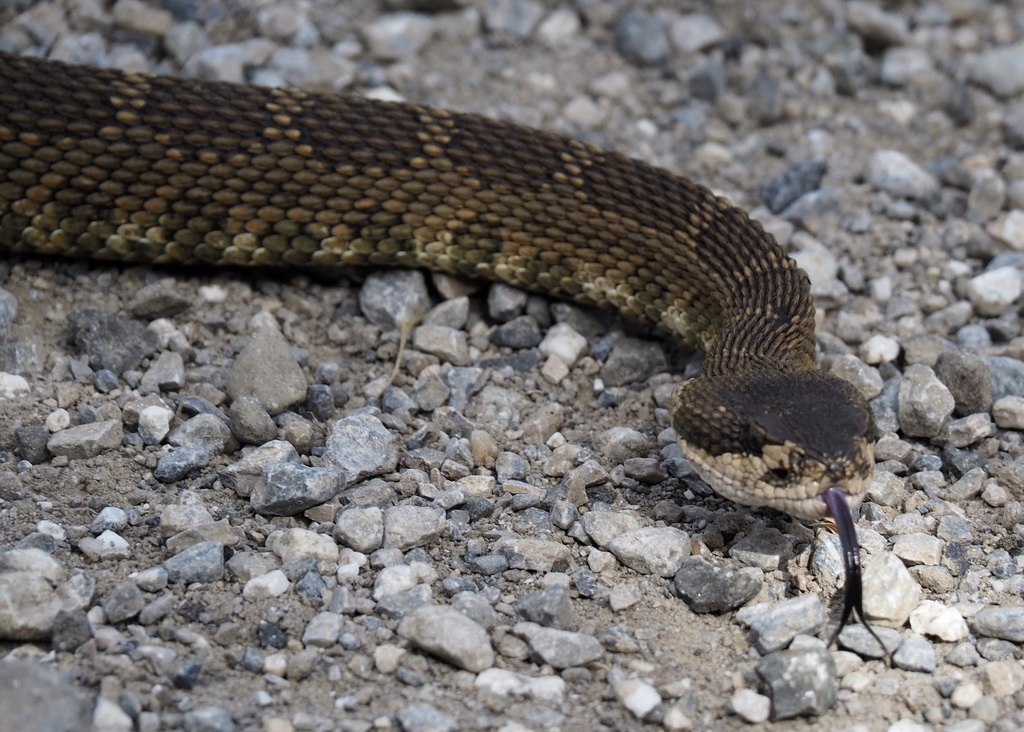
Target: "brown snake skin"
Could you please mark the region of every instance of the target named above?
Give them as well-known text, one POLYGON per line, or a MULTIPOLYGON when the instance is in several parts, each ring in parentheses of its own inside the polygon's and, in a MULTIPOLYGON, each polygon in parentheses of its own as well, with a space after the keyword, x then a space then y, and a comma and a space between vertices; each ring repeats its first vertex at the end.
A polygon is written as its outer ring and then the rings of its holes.
POLYGON ((858 504, 871 479, 873 428, 868 408, 850 385, 815 369, 814 308, 806 276, 764 229, 739 209, 691 181, 578 141, 470 114, 342 96, 124 73, 0 55, 0 250, 135 262, 313 267, 319 270, 356 265, 418 267, 493 280, 590 305, 612 307, 699 346, 707 353, 702 375, 678 386, 673 397, 673 422, 682 447, 700 474, 720 493, 743 504, 772 506, 800 518, 818 518, 830 512, 823 495, 832 486, 858 504))

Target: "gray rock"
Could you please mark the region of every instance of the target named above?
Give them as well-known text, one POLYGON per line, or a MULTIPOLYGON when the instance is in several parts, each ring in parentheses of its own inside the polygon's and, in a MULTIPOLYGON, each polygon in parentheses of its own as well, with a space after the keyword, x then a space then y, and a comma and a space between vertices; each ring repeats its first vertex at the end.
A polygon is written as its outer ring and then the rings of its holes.
POLYGON ((799 634, 814 635, 825 626, 827 619, 818 594, 807 594, 782 601, 757 617, 750 627, 753 645, 763 655, 784 648, 799 634))
POLYGON ((363 26, 362 33, 372 57, 384 61, 406 60, 414 58, 425 44, 429 42, 435 31, 435 21, 430 17, 423 14, 408 12, 386 14, 363 26))
POLYGON ((343 472, 349 485, 353 485, 367 478, 392 472, 398 465, 398 441, 378 418, 368 413, 359 413, 337 420, 328 437, 323 457, 325 465, 339 469, 343 472))
POLYGON ((601 379, 609 386, 621 386, 643 380, 652 374, 665 369, 667 363, 663 350, 659 344, 649 341, 632 338, 621 338, 612 348, 600 372, 601 379))
POLYGON ((780 175, 765 179, 758 185, 758 194, 772 213, 779 213, 792 203, 805 194, 818 188, 827 171, 827 163, 823 161, 806 161, 790 168, 780 175))
POLYGON ((615 26, 615 45, 620 54, 631 63, 638 66, 660 66, 666 64, 672 55, 666 25, 657 15, 637 10, 629 10, 619 18, 615 26))
POLYGON ((917 78, 923 77, 934 69, 934 65, 928 52, 923 49, 908 47, 894 47, 886 50, 883 56, 880 72, 881 80, 886 84, 892 86, 904 86, 910 84, 917 78))
POLYGON ((468 364, 470 359, 466 333, 460 330, 437 325, 421 325, 413 330, 412 344, 413 348, 436 356, 442 360, 457 366, 464 366, 468 364))
POLYGON ((967 61, 967 76, 973 81, 985 87, 997 96, 1005 98, 1016 96, 1024 91, 1024 42, 987 49, 967 61))
POLYGON ((893 662, 896 667, 906 670, 927 673, 933 673, 937 667, 937 661, 934 648, 930 642, 922 637, 916 635, 906 639, 893 655, 893 662))
POLYGON ((227 384, 227 393, 232 401, 248 396, 255 398, 273 416, 305 401, 307 387, 306 376, 293 355, 289 344, 276 328, 261 328, 252 335, 237 357, 229 373, 227 384))
POLYGON ((36 732, 88 732, 93 729, 93 717, 91 705, 74 687, 65 675, 40 662, 12 660, 1 660, 0 665, 0 707, 3 711, 3 727, 7 730, 32 730, 36 732))
POLYGON ((153 476, 160 482, 168 483, 180 480, 208 465, 210 461, 210 452, 200 447, 181 447, 161 457, 158 461, 153 476))
POLYGON ((694 613, 724 613, 740 607, 753 598, 761 589, 763 581, 761 572, 753 569, 744 569, 738 570, 719 565, 702 556, 691 556, 683 560, 682 564, 673 581, 675 590, 694 613))
POLYGON ((483 627, 489 630, 500 624, 502 616, 498 614, 486 599, 475 591, 475 584, 473 592, 468 590, 459 592, 451 597, 451 606, 472 619, 483 627))
POLYGON ((224 576, 224 547, 217 541, 204 541, 189 547, 168 559, 162 565, 167 573, 169 582, 173 583, 182 582, 186 584, 197 582, 209 583, 219 581, 224 576))
POLYGON ((999 399, 1008 396, 1019 396, 1024 397, 1024 363, 1017 359, 1004 356, 989 356, 984 358, 989 367, 992 377, 992 393, 993 399, 999 399))
POLYGON ((494 546, 494 551, 505 557, 509 566, 513 568, 539 572, 558 571, 568 571, 572 565, 571 553, 567 547, 559 542, 510 536, 506 536, 498 540, 494 546))
POLYGON ((673 21, 670 27, 670 35, 672 43, 679 52, 686 54, 702 51, 718 44, 725 40, 727 35, 725 30, 717 20, 711 15, 699 13, 690 13, 682 16, 673 21))
POLYGON ((765 571, 773 571, 784 565, 792 553, 792 542, 777 529, 773 527, 759 527, 735 543, 730 549, 730 556, 746 565, 760 568, 765 571))
POLYGON ((905 17, 896 13, 886 11, 874 4, 855 0, 846 4, 846 20, 851 29, 866 40, 876 44, 888 46, 898 46, 907 43, 909 39, 908 21, 905 17))
POLYGON ((382 509, 376 507, 348 508, 336 515, 333 538, 339 543, 361 553, 370 553, 377 550, 383 545, 384 533, 384 522, 382 509))
POLYGON ((525 309, 528 299, 528 292, 502 283, 493 283, 490 287, 488 293, 488 313, 491 318, 499 323, 507 323, 520 316, 525 309))
POLYGON ((484 24, 489 33, 502 42, 521 42, 530 38, 545 12, 545 6, 537 0, 486 0, 483 7, 483 16, 484 24))
POLYGON ((212 455, 229 453, 235 451, 238 447, 229 427, 220 416, 207 413, 200 413, 186 420, 171 430, 167 437, 167 441, 170 445, 181 448, 200 448, 212 455))
MULTIPOLYGON (((35 466, 50 459, 50 455, 47 446, 50 436, 49 430, 44 425, 32 425, 16 428, 14 432, 20 456, 35 466)), ((12 499, 4 497, 8 500, 12 499)))
POLYGON ((461 728, 459 721, 454 717, 426 703, 416 703, 398 710, 396 716, 403 732, 455 732, 461 728))
POLYGON ((914 364, 906 368, 899 390, 899 420, 901 429, 906 436, 934 437, 939 434, 946 419, 952 414, 955 404, 954 398, 947 387, 937 379, 933 370, 922 364, 914 364))
POLYGON ((95 310, 83 310, 72 313, 68 320, 74 343, 89 356, 93 364, 119 375, 128 370, 137 368, 143 358, 157 348, 157 336, 139 320, 124 320, 110 314, 95 310))
POLYGON ((419 377, 413 386, 410 396, 411 406, 410 412, 417 409, 427 412, 431 412, 447 403, 452 392, 442 377, 435 373, 430 373, 419 377))
POLYGON ((185 385, 185 374, 184 361, 181 355, 174 351, 163 351, 144 373, 140 383, 140 393, 148 393, 178 391, 185 385))
POLYGON ((940 354, 935 366, 935 375, 948 388, 954 399, 954 414, 962 416, 989 411, 993 406, 992 375, 985 358, 974 352, 966 349, 957 349, 952 351, 946 351, 940 354))
POLYGON ((101 510, 90 524, 90 530, 93 534, 97 535, 107 530, 115 531, 119 531, 127 525, 128 521, 128 517, 125 511, 119 507, 109 506, 101 510))
POLYGON ((512 348, 531 348, 540 344, 542 337, 540 329, 535 319, 528 315, 521 315, 495 328, 490 335, 490 341, 496 345, 512 348))
POLYGON ((109 622, 115 624, 126 621, 138 615, 145 605, 146 601, 142 592, 134 581, 126 581, 115 586, 100 603, 109 622))
MULTIPOLYGON (((557 669, 582 666, 600 659, 604 656, 604 648, 596 637, 588 634, 542 627, 531 627, 527 638, 530 648, 542 661, 557 669)), ((517 630, 521 627, 516 625, 517 630)))
POLYGON ((59 598, 48 581, 39 573, 28 571, 7 571, 0 574, 0 639, 16 641, 40 640, 49 638, 52 626, 62 606, 59 598))
POLYGON ((192 300, 177 292, 174 279, 167 278, 143 287, 135 293, 128 305, 129 311, 136 317, 147 320, 169 317, 185 311, 192 305, 192 300))
POLYGON ((832 708, 837 700, 836 666, 832 656, 824 647, 779 651, 762 658, 755 671, 768 688, 772 703, 772 720, 790 719, 802 716, 820 716, 832 708))
POLYGON ((262 445, 244 455, 241 460, 225 468, 219 472, 218 477, 226 487, 234 491, 239 497, 248 498, 257 482, 268 467, 275 464, 286 462, 299 462, 299 456, 293 445, 286 442, 275 440, 262 445))
POLYGON ((516 605, 517 610, 524 620, 548 627, 564 630, 574 630, 576 626, 575 611, 566 588, 562 585, 553 585, 545 589, 530 593, 521 598, 516 605))
POLYGON ((341 471, 329 468, 313 467, 297 463, 287 462, 268 466, 253 488, 250 498, 250 503, 255 511, 264 515, 285 516, 295 515, 312 507, 325 503, 342 491, 345 486, 345 476, 341 471))
POLYGON ((56 456, 64 456, 70 459, 85 459, 94 457, 106 451, 120 447, 123 436, 121 421, 113 419, 70 427, 53 434, 46 445, 48 452, 56 456))
POLYGON ((938 182, 933 176, 922 169, 901 152, 894 150, 882 150, 873 154, 869 161, 866 175, 869 183, 875 188, 889 193, 895 196, 914 199, 923 198, 938 191, 938 182))
POLYGON ((183 714, 184 729, 188 732, 235 732, 235 725, 228 707, 217 706, 205 706, 187 712, 183 714))
POLYGON ((894 652, 901 647, 903 641, 898 631, 894 629, 880 626, 872 626, 871 630, 860 624, 849 624, 842 629, 837 639, 840 647, 851 651, 864 658, 878 659, 894 652))
POLYGON ((359 296, 360 309, 371 323, 385 329, 395 329, 403 325, 411 326, 421 319, 430 309, 430 299, 423 272, 417 270, 383 270, 369 274, 360 291, 359 296))
POLYGON ((465 670, 477 673, 494 665, 495 657, 486 630, 472 619, 449 607, 431 605, 419 608, 402 619, 398 627, 398 634, 406 639, 413 645, 445 661, 465 670), (444 632, 437 632, 443 628, 444 632))
POLYGON ((248 444, 260 445, 275 439, 277 435, 277 427, 272 418, 254 396, 244 396, 231 402, 229 413, 231 431, 240 442, 248 444))
POLYGON ((415 547, 428 545, 438 540, 445 526, 445 511, 432 507, 407 506, 393 506, 384 511, 384 547, 396 548, 404 552, 415 547))
POLYGON ((972 625, 975 633, 979 635, 997 638, 1017 643, 1024 643, 1024 607, 1015 606, 1013 607, 987 607, 976 613, 972 619, 972 625))
POLYGON ((673 577, 678 571, 684 559, 689 556, 691 548, 689 536, 684 532, 674 527, 646 527, 633 530, 620 535, 607 544, 607 549, 621 562, 635 571, 644 574, 652 574, 664 577, 673 577))

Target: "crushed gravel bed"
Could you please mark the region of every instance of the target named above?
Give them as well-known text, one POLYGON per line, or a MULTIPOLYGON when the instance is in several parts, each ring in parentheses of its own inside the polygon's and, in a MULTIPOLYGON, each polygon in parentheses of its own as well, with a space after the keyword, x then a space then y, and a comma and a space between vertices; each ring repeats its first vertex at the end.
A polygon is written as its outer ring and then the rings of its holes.
POLYGON ((1009 731, 1024 728, 1024 346, 1024 13, 1016 3, 952 0, 926 2, 644 2, 633 0, 152 1, 57 0, 0 5, 0 51, 174 75, 362 94, 477 112, 589 140, 699 180, 759 218, 809 273, 818 311, 820 364, 855 385, 872 404, 878 436, 875 480, 858 515, 867 613, 885 648, 860 626, 848 626, 829 647, 842 595, 841 548, 830 530, 724 501, 699 480, 674 441, 667 407, 673 385, 699 370, 700 355, 617 317, 495 285, 414 272, 295 273, 132 267, 11 256, 0 267, 0 730, 406 730, 788 729, 1009 731))

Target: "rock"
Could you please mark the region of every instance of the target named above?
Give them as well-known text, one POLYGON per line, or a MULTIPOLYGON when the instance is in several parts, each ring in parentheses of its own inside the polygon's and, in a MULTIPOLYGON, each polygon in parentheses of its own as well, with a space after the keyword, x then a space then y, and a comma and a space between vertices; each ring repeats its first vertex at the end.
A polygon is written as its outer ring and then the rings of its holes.
MULTIPOLYGON (((380 60, 387 61, 405 60, 414 58, 425 44, 429 42, 435 31, 435 23, 431 17, 419 13, 405 12, 386 14, 362 27, 362 32, 371 55, 380 60)), ((403 272, 400 274, 411 274, 411 272, 403 272)))
POLYGON ((678 571, 683 561, 690 553, 690 539, 686 533, 673 527, 647 527, 633 530, 620 535, 607 544, 607 548, 621 562, 635 571, 645 574, 652 574, 664 577, 673 577, 678 571))
POLYGON ((619 18, 615 28, 615 45, 620 54, 631 63, 638 66, 660 66, 667 63, 671 55, 671 49, 665 24, 657 15, 637 10, 629 10, 619 18))
POLYGON ((968 281, 967 288, 967 294, 975 310, 979 315, 992 317, 997 315, 1015 303, 1021 295, 1023 278, 1020 271, 1015 267, 1007 266, 980 274, 968 281))
POLYGON ((41 662, 24 660, 2 660, 0 664, 0 707, 4 714, 3 727, 9 730, 35 730, 39 732, 87 732, 94 729, 106 729, 94 726, 95 719, 89 703, 74 687, 65 675, 41 662))
POLYGON ((160 458, 154 471, 154 477, 160 482, 169 483, 181 480, 209 464, 210 454, 207 450, 201 447, 182 447, 164 455, 160 458))
POLYGON ((241 595, 250 600, 263 600, 278 597, 287 592, 290 587, 290 581, 282 570, 276 569, 251 578, 246 582, 241 595))
POLYGON ((753 645, 763 655, 776 651, 787 646, 795 636, 800 634, 813 635, 822 629, 827 621, 823 607, 817 594, 807 594, 782 601, 757 617, 750 627, 753 645))
POLYGON ((672 43, 680 53, 688 54, 703 51, 724 41, 727 35, 720 23, 711 15, 700 13, 691 13, 680 16, 672 22, 669 31, 672 43))
POLYGON ((384 536, 384 523, 382 510, 376 506, 365 508, 349 508, 339 513, 335 518, 335 526, 332 537, 339 543, 361 553, 370 553, 382 547, 384 536))
POLYGON ((43 640, 49 638, 54 621, 62 608, 60 600, 49 582, 39 573, 27 571, 6 571, 0 574, 0 639, 15 641, 43 640))
POLYGON ((370 273, 359 292, 359 304, 363 313, 371 323, 385 329, 394 329, 403 326, 412 326, 426 314, 430 308, 430 299, 424 275, 420 270, 383 270, 370 273))
POLYGON ((604 547, 617 537, 641 527, 639 520, 632 514, 610 511, 591 511, 581 516, 582 525, 587 535, 594 544, 600 547, 604 547))
POLYGON ((610 674, 613 689, 620 703, 638 719, 643 719, 663 702, 661 696, 653 686, 639 679, 631 678, 621 678, 621 674, 614 675, 610 674))
POLYGON ((866 626, 859 624, 848 624, 839 632, 838 641, 841 648, 851 651, 864 658, 878 659, 894 652, 898 649, 903 641, 898 631, 891 628, 876 626, 869 630, 866 626))
POLYGON ((330 537, 306 529, 295 528, 275 531, 266 538, 266 546, 281 558, 282 562, 287 563, 307 557, 310 557, 319 564, 337 562, 339 558, 339 548, 330 537))
POLYGON ((788 206, 806 193, 817 190, 827 171, 827 163, 823 161, 806 161, 790 168, 780 175, 765 179, 758 185, 758 194, 772 213, 780 213, 788 206))
POLYGON ((559 585, 553 585, 545 589, 530 593, 521 598, 516 605, 517 610, 524 620, 548 627, 564 630, 574 630, 576 626, 575 612, 566 587, 559 585))
POLYGON ((927 673, 933 673, 937 667, 937 662, 934 648, 925 638, 918 636, 911 636, 904 641, 892 656, 893 662, 896 667, 906 670, 927 673))
POLYGON ((325 465, 339 469, 343 472, 350 486, 368 478, 394 471, 398 462, 398 447, 397 440, 378 418, 368 413, 358 413, 343 418, 336 422, 327 439, 325 452, 323 456, 325 465))
POLYGON ((992 414, 997 426, 1003 429, 1010 429, 1019 430, 1024 429, 1024 397, 1016 396, 1006 396, 994 402, 992 406, 992 414))
POLYGON ((962 349, 950 350, 940 354, 935 366, 935 374, 948 389, 954 398, 954 413, 959 416, 987 412, 993 407, 992 382, 991 371, 985 359, 973 351, 962 349))
POLYGON ((76 345, 89 355, 93 364, 119 375, 128 370, 137 368, 143 358, 157 347, 157 336, 139 320, 124 320, 110 314, 95 310, 83 310, 72 313, 68 319, 71 334, 76 345))
POLYGON ((546 357, 556 356, 569 368, 575 365, 579 358, 585 354, 588 340, 567 323, 555 323, 547 332, 537 348, 546 357))
POLYGON ((909 31, 907 19, 902 15, 892 12, 888 12, 874 4, 857 0, 853 0, 846 5, 846 21, 852 30, 869 42, 886 46, 898 46, 903 45, 909 41, 909 31))
POLYGON ((384 511, 384 546, 398 549, 404 552, 415 547, 427 545, 437 541, 445 527, 445 511, 432 507, 410 506, 393 506, 384 511))
POLYGON ((308 467, 300 463, 286 462, 268 466, 254 487, 250 496, 250 503, 255 511, 265 515, 284 516, 295 515, 315 506, 321 505, 340 493, 345 488, 345 475, 340 471, 329 468, 308 467))
POLYGON ((729 709, 746 722, 752 724, 760 724, 768 721, 771 709, 771 699, 750 689, 738 689, 729 700, 729 709))
POLYGON ((920 603, 909 615, 910 626, 913 631, 922 635, 936 637, 947 642, 955 642, 965 639, 968 634, 968 626, 959 612, 954 608, 935 601, 927 600, 920 603))
POLYGON ((123 436, 121 421, 112 419, 99 422, 95 422, 68 428, 54 434, 47 443, 46 447, 51 454, 79 460, 94 457, 106 451, 120 447, 123 436))
POLYGON ((883 552, 873 556, 864 568, 863 593, 863 605, 867 619, 897 628, 902 626, 918 603, 920 595, 920 588, 898 557, 890 552, 883 552))
POLYGON ((601 379, 609 386, 621 386, 643 380, 655 373, 665 369, 667 364, 663 350, 659 344, 634 338, 621 338, 612 348, 600 372, 601 379))
POLYGON ((925 197, 938 191, 938 182, 933 176, 923 170, 902 153, 895 150, 882 150, 873 154, 869 161, 866 175, 869 184, 894 196, 916 199, 925 197))
POLYGON ((823 647, 778 651, 767 656, 761 660, 756 669, 757 674, 768 688, 772 702, 771 718, 777 720, 795 718, 801 716, 820 716, 832 708, 837 699, 836 666, 831 654, 823 647))
POLYGON ((506 669, 490 668, 477 675, 474 683, 475 687, 500 696, 515 699, 524 699, 550 703, 559 703, 565 696, 565 681, 557 676, 548 676, 532 677, 506 669))
POLYGON ((273 440, 277 435, 277 426, 270 415, 256 397, 244 396, 231 402, 229 413, 231 431, 240 442, 255 445, 261 445, 273 440))
POLYGON ((984 636, 998 638, 1016 643, 1024 643, 1024 607, 1015 606, 1013 607, 987 607, 976 613, 972 619, 972 625, 975 633, 984 636))
POLYGON ((289 344, 276 328, 261 328, 252 335, 237 357, 228 375, 227 392, 232 401, 248 396, 257 400, 270 415, 276 415, 304 401, 307 389, 306 376, 293 355, 289 344))
POLYGON ((514 629, 516 634, 526 638, 532 651, 544 662, 557 669, 582 666, 600 659, 604 654, 604 648, 594 635, 542 627, 527 623, 519 623, 514 629))
POLYGON ((398 627, 398 634, 406 639, 414 646, 458 667, 476 673, 492 667, 495 659, 488 635, 484 628, 471 619, 451 608, 440 606, 426 606, 418 609, 403 618, 398 627), (445 629, 442 634, 437 631, 441 628, 445 629))
POLYGON ((741 607, 754 597, 760 590, 763 582, 761 573, 756 570, 746 569, 738 570, 721 566, 702 556, 693 556, 685 558, 673 580, 676 591, 694 613, 723 613, 741 607))
POLYGON ((968 76, 972 81, 985 87, 998 97, 1007 98, 1017 96, 1024 90, 1024 43, 1020 42, 1003 46, 992 47, 969 59, 966 64, 968 76))
POLYGON ((204 541, 189 547, 181 552, 165 561, 163 566, 171 583, 182 582, 188 584, 199 582, 209 583, 219 581, 224 576, 224 547, 218 541, 204 541))
POLYGON ((899 420, 902 431, 908 436, 933 437, 938 435, 946 419, 952 414, 955 404, 954 398, 944 384, 937 379, 931 368, 921 364, 914 364, 906 368, 899 390, 899 420))
POLYGON ((537 0, 487 0, 483 7, 483 22, 489 33, 497 37, 500 42, 523 42, 531 37, 537 24, 544 15, 546 7, 537 0))
POLYGON ((513 568, 539 572, 560 571, 568 571, 572 564, 571 554, 567 547, 559 542, 506 536, 498 540, 494 546, 494 551, 505 557, 509 566, 513 568))
POLYGON ((184 361, 181 355, 174 351, 163 351, 144 373, 139 388, 141 393, 154 393, 162 391, 167 392, 180 390, 185 384, 185 374, 184 361))
POLYGON ((119 584, 110 591, 101 603, 108 622, 114 624, 126 621, 138 615, 146 604, 145 596, 135 582, 128 581, 119 584))

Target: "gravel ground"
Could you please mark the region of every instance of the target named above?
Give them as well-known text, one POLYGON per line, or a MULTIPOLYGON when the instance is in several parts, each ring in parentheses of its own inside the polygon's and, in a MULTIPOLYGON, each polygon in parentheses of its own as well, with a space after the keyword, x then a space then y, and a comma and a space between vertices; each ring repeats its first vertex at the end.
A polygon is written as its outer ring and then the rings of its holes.
POLYGON ((1020 313, 1024 243, 1024 16, 1016 2, 687 2, 468 0, 218 2, 62 1, 0 4, 0 49, 104 66, 397 98, 483 113, 583 138, 699 179, 760 218, 809 272, 818 309, 821 362, 871 398, 878 430, 876 478, 858 521, 866 571, 865 604, 890 657, 858 626, 827 649, 842 592, 838 542, 829 531, 723 501, 696 478, 672 439, 666 403, 673 384, 700 368, 692 353, 617 318, 499 287, 403 272, 354 273, 342 282, 309 274, 165 270, 19 258, 0 262, 0 730, 326 730, 803 729, 822 722, 837 730, 1016 730, 1024 727, 1024 540, 1024 349, 1020 313), (391 382, 401 327, 422 316, 391 382))

